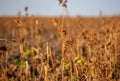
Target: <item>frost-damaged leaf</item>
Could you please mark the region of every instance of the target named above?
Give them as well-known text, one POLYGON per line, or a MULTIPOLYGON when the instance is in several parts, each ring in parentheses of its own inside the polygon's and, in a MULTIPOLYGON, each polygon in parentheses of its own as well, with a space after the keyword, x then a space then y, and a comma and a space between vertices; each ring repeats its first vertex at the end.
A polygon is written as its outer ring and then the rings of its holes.
POLYGON ((81 57, 78 56, 76 57, 75 57, 74 61, 75 59, 75 61, 79 59, 81 57))
POLYGON ((85 57, 81 56, 83 57, 79 57, 79 56, 75 58, 75 62, 78 63, 83 63, 85 61, 85 57))
POLYGON ((72 65, 72 62, 67 62, 65 65, 66 68, 72 65))
POLYGON ((37 56, 34 56, 34 59, 39 59, 39 55, 35 55, 37 56))
POLYGON ((24 52, 25 56, 26 54, 30 54, 31 52, 31 50, 29 49, 24 52))
POLYGON ((21 66, 22 68, 26 68, 26 62, 21 62, 21 66))

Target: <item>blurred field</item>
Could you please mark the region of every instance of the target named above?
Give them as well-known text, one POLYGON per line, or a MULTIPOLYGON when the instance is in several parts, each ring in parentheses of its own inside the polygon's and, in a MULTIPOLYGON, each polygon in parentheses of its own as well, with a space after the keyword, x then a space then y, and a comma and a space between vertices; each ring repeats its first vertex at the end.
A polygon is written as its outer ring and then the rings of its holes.
POLYGON ((48 17, 50 18, 44 17, 0 17, 0 81, 120 81, 120 60, 119 62, 120 56, 120 16, 116 16, 114 17, 104 17, 98 18, 90 17, 92 18, 83 17, 65 18, 64 20, 60 17, 55 18, 53 17, 48 17))

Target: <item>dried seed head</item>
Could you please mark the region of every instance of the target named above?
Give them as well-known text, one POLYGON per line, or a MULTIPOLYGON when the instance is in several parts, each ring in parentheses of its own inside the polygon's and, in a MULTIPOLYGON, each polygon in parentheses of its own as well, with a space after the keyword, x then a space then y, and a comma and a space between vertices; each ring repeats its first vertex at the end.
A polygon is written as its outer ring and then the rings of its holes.
POLYGON ((67 7, 66 3, 63 3, 62 6, 66 8, 67 8, 67 7))
POLYGON ((58 0, 60 4, 64 1, 62 0, 58 0))
POLYGON ((67 8, 67 0, 58 0, 59 2, 62 6, 63 7, 67 8))
POLYGON ((67 35, 67 31, 65 29, 63 30, 62 31, 63 35, 67 35))
POLYGON ((20 19, 16 19, 14 22, 17 24, 18 28, 22 27, 23 25, 23 21, 20 19))
POLYGON ((28 10, 28 7, 27 6, 24 8, 25 12, 29 11, 28 10))

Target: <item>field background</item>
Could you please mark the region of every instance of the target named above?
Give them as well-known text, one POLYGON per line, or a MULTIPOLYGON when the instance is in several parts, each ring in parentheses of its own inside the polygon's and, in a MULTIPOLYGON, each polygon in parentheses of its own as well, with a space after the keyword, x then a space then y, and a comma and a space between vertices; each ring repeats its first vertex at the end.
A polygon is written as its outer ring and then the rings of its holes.
POLYGON ((28 17, 30 16, 23 17, 19 16, 17 17, 0 17, 0 81, 120 81, 120 60, 119 62, 120 56, 120 16, 106 17, 78 17, 71 17, 73 18, 67 17, 54 17, 28 17))

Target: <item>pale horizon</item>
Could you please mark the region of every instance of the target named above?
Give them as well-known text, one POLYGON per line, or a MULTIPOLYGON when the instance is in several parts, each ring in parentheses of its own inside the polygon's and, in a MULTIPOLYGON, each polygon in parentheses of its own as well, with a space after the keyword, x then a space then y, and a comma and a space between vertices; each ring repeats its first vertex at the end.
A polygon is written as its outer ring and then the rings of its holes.
MULTIPOLYGON (((62 9, 58 1, 59 0, 50 0, 52 1, 46 0, 41 0, 43 1, 37 0, 32 1, 34 0, 1 0, 0 5, 0 16, 16 16, 18 12, 21 12, 22 15, 25 15, 24 8, 25 7, 27 6, 28 7, 28 11, 29 15, 42 16, 61 16, 62 14, 62 9)), ((102 14, 105 16, 109 16, 120 15, 120 10, 119 3, 120 5, 120 0, 91 0, 93 1, 87 0, 68 0, 67 7, 68 5, 68 7, 65 13, 68 16, 99 16, 99 12, 102 11, 102 14)))

